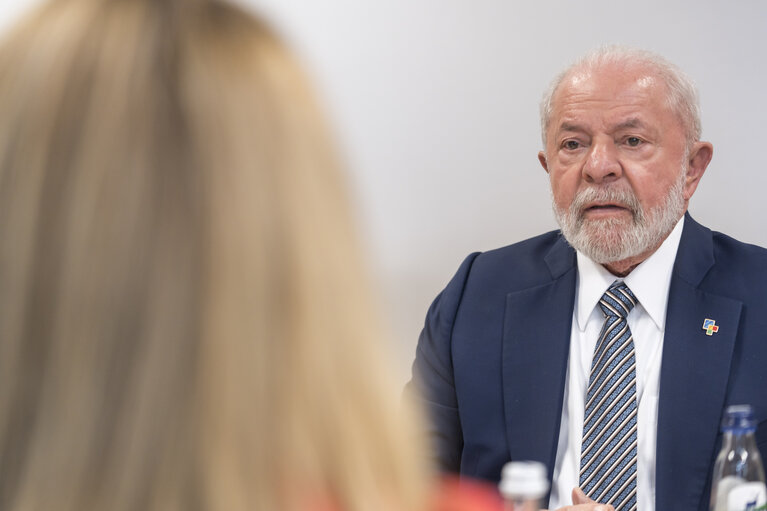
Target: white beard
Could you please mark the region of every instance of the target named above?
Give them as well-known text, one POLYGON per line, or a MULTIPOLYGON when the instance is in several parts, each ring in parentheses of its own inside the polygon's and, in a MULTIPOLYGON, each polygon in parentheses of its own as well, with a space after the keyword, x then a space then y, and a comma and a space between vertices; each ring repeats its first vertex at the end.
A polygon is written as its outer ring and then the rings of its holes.
POLYGON ((602 187, 589 187, 579 191, 568 209, 560 209, 554 204, 554 213, 563 235, 571 246, 598 264, 607 264, 625 260, 657 248, 668 235, 685 212, 686 208, 683 193, 687 168, 685 164, 679 177, 670 188, 663 203, 648 211, 644 211, 631 188, 602 187), (631 220, 612 218, 587 220, 583 214, 583 208, 593 201, 618 203, 628 208, 632 214, 631 220))

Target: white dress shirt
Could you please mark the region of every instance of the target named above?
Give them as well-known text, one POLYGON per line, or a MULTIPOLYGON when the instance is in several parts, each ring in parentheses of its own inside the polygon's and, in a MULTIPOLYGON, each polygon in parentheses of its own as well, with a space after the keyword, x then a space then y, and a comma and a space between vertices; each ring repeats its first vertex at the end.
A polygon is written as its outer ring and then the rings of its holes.
MULTIPOLYGON (((624 280, 639 302, 626 318, 634 339, 637 375, 638 436, 637 477, 637 502, 639 511, 653 511, 655 500, 655 461, 657 418, 660 371, 668 296, 672 271, 684 223, 683 216, 658 250, 634 269, 624 280)), ((578 252, 576 294, 573 315, 569 356, 558 445, 549 506, 551 510, 572 504, 571 490, 579 485, 579 478, 582 432, 586 391, 594 350, 605 318, 597 304, 603 294, 617 278, 600 265, 578 252)))

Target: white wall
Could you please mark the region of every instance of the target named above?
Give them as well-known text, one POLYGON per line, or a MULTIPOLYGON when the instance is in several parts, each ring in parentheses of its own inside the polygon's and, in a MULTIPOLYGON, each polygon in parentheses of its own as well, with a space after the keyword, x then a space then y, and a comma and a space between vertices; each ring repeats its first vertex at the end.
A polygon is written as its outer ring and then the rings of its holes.
POLYGON ((658 51, 685 69, 699 85, 703 108, 704 138, 714 143, 715 156, 690 206, 696 220, 748 242, 767 245, 765 190, 767 186, 767 161, 761 138, 767 112, 767 2, 762 0, 617 2, 613 0, 568 1, 454 0, 323 0, 242 0, 259 7, 277 23, 307 61, 324 96, 349 161, 359 199, 360 213, 389 316, 398 341, 404 379, 427 307, 469 252, 501 246, 555 228, 546 178, 536 159, 540 144, 537 104, 544 88, 558 71, 585 51, 605 43, 622 43, 658 51))
MULTIPOLYGON (((612 0, 548 1, 472 0, 240 0, 269 17, 304 58, 325 101, 349 165, 359 206, 359 215, 381 291, 383 303, 395 333, 404 380, 427 307, 468 253, 504 245, 556 227, 550 209, 546 176, 535 158, 540 146, 537 104, 544 87, 562 67, 589 49, 605 43, 624 43, 658 51, 685 69, 699 83, 703 107, 704 138, 715 143, 715 157, 692 202, 691 211, 698 221, 743 240, 767 246, 766 216, 767 165, 762 136, 767 109, 767 57, 767 0, 693 0, 622 2, 612 0)), ((0 0, 0 28, 23 6, 33 0, 0 0)))

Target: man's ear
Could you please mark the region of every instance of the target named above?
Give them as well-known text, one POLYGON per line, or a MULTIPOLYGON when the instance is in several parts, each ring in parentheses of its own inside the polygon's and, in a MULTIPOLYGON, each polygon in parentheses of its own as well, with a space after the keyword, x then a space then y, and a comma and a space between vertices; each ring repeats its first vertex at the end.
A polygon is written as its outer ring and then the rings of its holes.
POLYGON ((540 163, 544 170, 548 173, 549 171, 546 156, 544 151, 540 151, 538 154, 538 159, 540 163))
POLYGON ((694 193, 705 171, 713 156, 713 147, 710 142, 694 142, 694 144, 689 156, 687 174, 684 187, 684 194, 685 200, 689 200, 694 193))

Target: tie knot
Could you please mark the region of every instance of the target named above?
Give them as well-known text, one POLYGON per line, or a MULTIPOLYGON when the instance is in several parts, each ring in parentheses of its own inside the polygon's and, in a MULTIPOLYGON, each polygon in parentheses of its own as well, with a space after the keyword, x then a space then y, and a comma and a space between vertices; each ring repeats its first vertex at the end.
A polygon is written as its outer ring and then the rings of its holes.
POLYGON ((599 302, 599 304, 605 316, 617 316, 625 319, 629 313, 638 302, 634 295, 625 283, 615 281, 603 295, 599 302))

